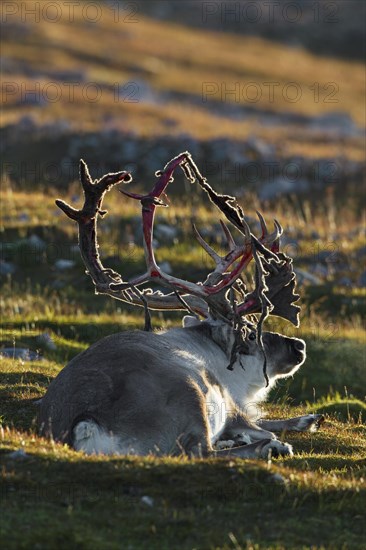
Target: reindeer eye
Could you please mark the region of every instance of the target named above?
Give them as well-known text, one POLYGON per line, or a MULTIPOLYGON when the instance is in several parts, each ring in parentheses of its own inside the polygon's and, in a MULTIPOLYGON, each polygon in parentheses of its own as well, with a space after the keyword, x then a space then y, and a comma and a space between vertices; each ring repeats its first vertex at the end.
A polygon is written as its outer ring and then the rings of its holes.
POLYGON ((251 332, 248 337, 249 339, 249 340, 253 341, 256 340, 256 334, 255 332, 251 332))

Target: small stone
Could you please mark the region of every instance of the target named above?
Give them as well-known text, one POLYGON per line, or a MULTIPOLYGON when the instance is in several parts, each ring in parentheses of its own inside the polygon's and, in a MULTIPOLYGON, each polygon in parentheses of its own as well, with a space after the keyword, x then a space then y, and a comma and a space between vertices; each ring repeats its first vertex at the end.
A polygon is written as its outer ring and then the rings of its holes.
POLYGON ((170 263, 167 261, 163 261, 160 265, 161 270, 165 272, 166 274, 171 275, 173 272, 173 270, 170 263))
POLYGON ((43 359, 38 353, 25 348, 2 348, 0 351, 0 357, 8 358, 16 360, 20 359, 24 361, 42 361, 43 359))
POLYGON ((274 483, 282 485, 284 485, 288 484, 288 480, 281 475, 277 473, 275 473, 270 476, 268 480, 269 483, 274 483))
MULTIPOLYGON (((351 287, 352 285, 352 281, 349 277, 345 276, 338 280, 338 285, 342 286, 351 287)), ((366 286, 365 284, 364 286, 366 286)), ((366 281, 365 282, 366 284, 366 281)))
POLYGON ((13 274, 16 270, 16 266, 13 263, 0 260, 0 275, 2 275, 4 276, 13 274))
POLYGON ((150 507, 153 507, 154 505, 154 499, 151 497, 146 495, 141 497, 141 502, 146 505, 150 507))
POLYGON ((42 345, 46 348, 50 350, 56 350, 57 348, 56 344, 55 344, 50 335, 46 332, 37 337, 37 342, 42 345))
POLYGON ((302 283, 307 282, 314 285, 318 285, 322 282, 319 278, 304 270, 300 269, 297 268, 295 271, 297 278, 299 284, 304 284, 302 283))
POLYGON ((75 268, 75 263, 73 260, 63 259, 59 259, 55 262, 54 266, 57 270, 61 271, 65 271, 73 268, 74 266, 75 268))
POLYGON ((364 271, 361 275, 359 279, 359 286, 365 288, 366 286, 366 271, 364 271))
POLYGON ((356 258, 364 258, 366 255, 366 246, 363 246, 355 251, 356 258))
POLYGON ((9 458, 13 460, 24 460, 29 458, 29 457, 26 452, 22 449, 18 449, 18 450, 12 452, 7 455, 8 457, 9 458))
POLYGON ((166 224, 159 224, 155 226, 154 230, 155 234, 160 243, 165 243, 169 244, 174 243, 174 242, 177 238, 178 233, 177 228, 166 224))
POLYGON ((34 249, 40 250, 44 250, 46 248, 46 244, 45 241, 35 234, 33 234, 27 238, 27 244, 33 248, 34 249))

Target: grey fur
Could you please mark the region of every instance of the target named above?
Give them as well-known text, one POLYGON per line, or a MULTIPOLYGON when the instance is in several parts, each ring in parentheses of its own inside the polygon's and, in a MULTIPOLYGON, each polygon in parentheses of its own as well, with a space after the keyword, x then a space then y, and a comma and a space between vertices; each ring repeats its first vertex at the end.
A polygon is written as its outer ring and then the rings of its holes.
MULTIPOLYGON (((73 359, 52 382, 40 404, 39 421, 41 434, 89 452, 106 452, 167 455, 185 453, 191 456, 266 456, 270 452, 274 454, 291 454, 291 447, 276 440, 271 430, 285 429, 284 424, 276 425, 264 420, 261 425, 248 417, 247 403, 257 403, 265 397, 267 390, 261 370, 261 354, 257 342, 247 339, 246 353, 240 356, 233 372, 226 369, 234 338, 233 332, 228 324, 215 321, 206 321, 201 323, 186 322, 187 326, 158 334, 139 331, 118 333, 104 338, 73 359), (219 450, 215 448, 220 441, 227 441, 236 448, 219 450), (108 446, 89 443, 102 435, 108 446), (76 446, 75 432, 80 440, 76 446), (217 409, 222 405, 224 412, 217 409)), ((272 333, 263 333, 263 339, 268 355, 268 372, 271 386, 276 379, 293 373, 305 359, 305 342, 272 333)), ((306 422, 297 422, 292 429, 308 429, 306 422)), ((286 421, 288 425, 291 430, 291 421, 286 421)))

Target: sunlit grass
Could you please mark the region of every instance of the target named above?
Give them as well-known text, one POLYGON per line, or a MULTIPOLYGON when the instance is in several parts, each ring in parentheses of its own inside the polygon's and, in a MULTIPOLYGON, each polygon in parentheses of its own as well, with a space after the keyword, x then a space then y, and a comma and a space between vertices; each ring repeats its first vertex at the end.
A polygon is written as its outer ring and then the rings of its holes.
POLYGON ((139 14, 138 22, 124 25, 115 22, 113 10, 102 4, 102 16, 91 31, 83 17, 82 6, 74 6, 74 22, 59 21, 57 25, 43 19, 21 40, 8 32, 4 41, 4 54, 13 61, 12 82, 20 85, 17 93, 4 95, 5 103, 2 119, 2 125, 13 123, 28 113, 39 123, 67 120, 76 131, 96 131, 105 126, 106 119, 113 120, 112 126, 144 137, 187 134, 200 139, 211 139, 221 136, 241 140, 256 136, 276 145, 280 156, 300 155, 313 158, 345 157, 357 161, 363 160, 363 137, 347 140, 322 138, 322 132, 303 128, 259 124, 255 112, 250 116, 225 117, 215 112, 223 105, 252 107, 260 115, 263 110, 313 116, 335 111, 347 113, 360 125, 364 124, 363 69, 362 63, 341 61, 319 56, 260 38, 239 36, 197 30, 170 23, 152 20, 139 14), (45 102, 39 107, 18 104, 24 88, 33 89, 37 84, 42 92, 50 82, 55 83, 60 95, 58 101, 45 102), (57 71, 81 71, 76 84, 72 89, 72 97, 67 83, 57 76, 57 71), (91 81, 97 85, 101 95, 96 102, 87 100, 85 88, 91 81), (115 93, 127 83, 135 83, 137 96, 132 99, 115 93), (251 82, 262 92, 254 103, 246 87, 251 82), (287 90, 291 82, 297 86, 299 99, 293 102, 287 90), (36 78, 22 72, 22 60, 26 60, 28 68, 36 70, 36 78), (270 97, 268 83, 276 84, 274 100, 270 97), (196 104, 181 102, 185 95, 196 98, 196 104), (204 94, 208 83, 214 86, 215 93, 204 94), (151 96, 143 97, 146 86, 151 96), (233 94, 224 91, 237 88, 237 92, 233 94))
MULTIPOLYGON (((279 381, 263 410, 270 419, 317 412, 325 413, 326 421, 318 433, 282 434, 294 447, 295 457, 268 461, 140 457, 88 456, 37 435, 37 401, 67 362, 100 338, 122 330, 142 329, 143 311, 103 296, 96 296, 77 251, 77 227, 54 206, 57 196, 77 207, 83 200, 78 181, 62 191, 37 182, 37 190, 27 181, 21 191, 5 177, 3 181, 0 226, 6 260, 17 266, 15 274, 1 277, 1 303, 0 348, 38 351, 40 361, 0 357, 0 492, 3 505, 0 517, 0 538, 9 550, 23 548, 147 549, 288 550, 361 549, 364 538, 363 510, 366 492, 366 470, 364 289, 359 286, 365 233, 360 201, 351 194, 340 199, 330 189, 316 201, 291 196, 272 203, 261 202, 246 182, 240 201, 256 235, 255 209, 264 212, 269 225, 274 217, 285 227, 284 250, 294 258, 294 266, 306 270, 325 252, 339 254, 352 284, 346 286, 330 277, 315 287, 306 284, 300 288, 302 311, 300 329, 272 317, 264 329, 306 339, 308 359, 293 379, 279 381), (75 267, 63 273, 55 268, 55 260, 65 255, 75 261, 75 267), (45 250, 33 251, 26 240, 33 234, 43 238, 45 250)), ((187 136, 204 140, 222 137, 244 141, 254 137, 274 146, 277 159, 302 156, 309 160, 329 158, 358 162, 364 159, 363 137, 345 138, 301 125, 262 124, 263 111, 312 117, 336 111, 348 114, 356 124, 364 124, 364 70, 362 64, 321 57, 258 38, 199 31, 139 16, 137 24, 115 24, 112 10, 104 5, 102 19, 90 27, 82 16, 82 5, 75 5, 75 23, 41 21, 22 35, 6 32, 3 55, 13 63, 8 79, 28 89, 55 81, 62 93, 60 101, 20 106, 21 90, 5 99, 1 125, 6 126, 30 115, 37 125, 67 120, 71 129, 79 134, 113 128, 144 138, 187 136), (275 103, 264 94, 255 104, 241 93, 250 80, 266 90, 265 82, 277 82, 275 103), (116 85, 134 81, 141 96, 136 104, 115 96, 116 85), (63 78, 56 72, 73 69, 79 82, 70 101, 63 78), (300 101, 290 102, 281 94, 288 82, 296 82, 302 93, 300 101), (103 93, 97 102, 86 101, 83 85, 94 81, 103 93), (328 84, 335 86, 337 103, 327 102, 328 84), (202 100, 206 82, 214 83, 215 93, 202 100), (239 110, 236 117, 219 113, 223 105, 239 110), (239 95, 221 93, 237 84, 239 95), (319 83, 319 101, 314 101, 314 83, 319 83), (250 117, 240 108, 254 108, 250 117)), ((175 244, 161 242, 156 248, 158 262, 168 262, 175 275, 201 281, 212 264, 192 236, 192 220, 200 230, 210 230, 209 242, 224 255, 225 245, 215 229, 219 216, 193 187, 191 193, 169 192, 171 207, 157 211, 157 222, 179 228, 175 244)), ((110 214, 100 222, 100 251, 103 261, 128 278, 144 270, 143 250, 133 228, 141 207, 113 191, 104 202, 110 214), (133 241, 131 247, 126 238, 127 229, 133 241)), ((154 329, 180 325, 182 314, 152 312, 154 329)), ((152 182, 135 182, 128 189, 139 192, 152 182)), ((27 143, 22 154, 33 161, 33 143, 27 143)), ((46 143, 44 153, 47 163, 55 152, 46 143)), ((236 178, 225 192, 236 188, 236 178)))
POLYGON ((131 541, 142 549, 147 541, 149 548, 173 548, 179 532, 179 548, 208 547, 231 548, 233 537, 243 545, 249 538, 256 541, 256 548, 280 548, 297 547, 301 542, 301 548, 318 548, 331 547, 358 548, 362 537, 362 505, 365 495, 365 426, 331 420, 317 435, 303 434, 286 437, 298 450, 294 458, 275 461, 210 460, 179 458, 85 456, 59 444, 39 438, 33 431, 28 432, 0 427, 1 484, 6 505, 1 520, 2 535, 10 548, 18 548, 22 541, 58 549, 60 539, 65 540, 64 526, 68 524, 67 543, 92 546, 97 543, 99 548, 118 548, 122 525, 124 542, 131 541), (317 545, 313 539, 314 516, 323 519, 317 522, 317 545), (286 515, 286 522, 281 521, 272 503, 286 515), (257 523, 259 517, 262 525, 264 515, 266 519, 265 529, 257 523), (193 531, 198 518, 202 529, 193 531), (94 517, 93 522, 85 521, 85 517, 94 517))

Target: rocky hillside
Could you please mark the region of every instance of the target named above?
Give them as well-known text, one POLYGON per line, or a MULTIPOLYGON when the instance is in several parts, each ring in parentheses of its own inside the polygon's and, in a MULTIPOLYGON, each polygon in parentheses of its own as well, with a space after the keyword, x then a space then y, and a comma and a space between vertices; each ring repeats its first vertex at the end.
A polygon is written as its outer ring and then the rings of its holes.
MULTIPOLYGON (((250 33, 245 26, 241 34, 230 34, 231 26, 217 22, 194 28, 193 23, 198 20, 198 7, 216 3, 141 2, 119 5, 117 12, 109 2, 94 3, 98 9, 91 10, 87 3, 74 8, 72 15, 66 8, 58 12, 42 11, 39 4, 26 3, 19 2, 16 13, 5 17, 1 63, 3 112, 1 124, 3 165, 2 175, 25 189, 41 185, 64 186, 74 181, 80 156, 93 163, 98 173, 123 167, 132 168, 139 179, 145 178, 181 150, 189 149, 212 182, 222 187, 258 190, 260 197, 267 199, 290 193, 306 193, 310 196, 330 186, 341 192, 358 188, 364 169, 364 72, 362 64, 356 61, 347 62, 315 54, 288 45, 292 41, 274 42, 270 32, 250 33), (180 18, 181 24, 171 21, 174 12, 180 18)), ((280 29, 282 22, 275 22, 270 29, 280 29)), ((306 15, 298 23, 306 28, 306 15)), ((308 3, 300 3, 304 11, 308 12, 308 3)))

